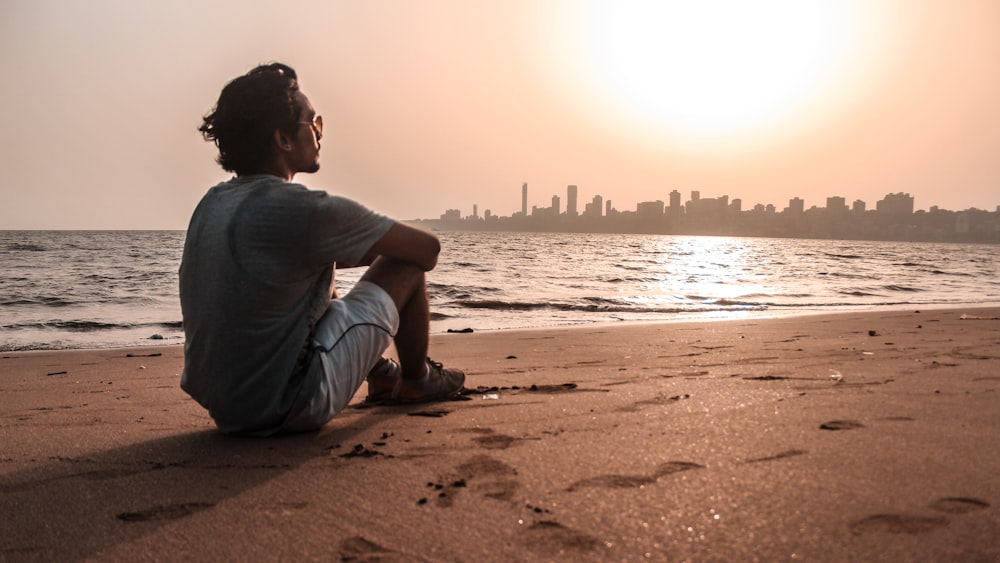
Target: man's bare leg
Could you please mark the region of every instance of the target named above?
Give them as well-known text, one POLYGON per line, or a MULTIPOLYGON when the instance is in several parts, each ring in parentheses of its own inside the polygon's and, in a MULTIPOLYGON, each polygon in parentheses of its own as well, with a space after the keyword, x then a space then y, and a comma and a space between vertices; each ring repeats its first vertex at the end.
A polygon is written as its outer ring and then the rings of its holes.
POLYGON ((405 379, 419 379, 425 376, 427 367, 426 360, 429 343, 429 303, 427 294, 425 272, 411 263, 383 257, 374 261, 362 278, 383 288, 393 300, 399 312, 400 322, 394 341, 400 362, 401 376, 405 379))
POLYGON ((419 402, 443 399, 453 394, 462 388, 466 376, 459 370, 445 368, 440 364, 430 362, 427 356, 429 340, 429 302, 426 289, 426 279, 423 269, 408 262, 379 257, 361 279, 377 284, 387 292, 395 303, 400 315, 400 325, 394 340, 400 361, 400 378, 393 390, 393 399, 404 402, 419 402))

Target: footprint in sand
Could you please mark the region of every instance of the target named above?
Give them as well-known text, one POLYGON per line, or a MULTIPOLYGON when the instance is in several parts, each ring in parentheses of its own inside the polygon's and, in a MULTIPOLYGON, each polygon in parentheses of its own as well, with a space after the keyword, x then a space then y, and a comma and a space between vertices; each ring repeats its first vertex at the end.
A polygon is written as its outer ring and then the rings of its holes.
POLYGON ((582 389, 578 389, 578 385, 575 383, 563 383, 565 384, 551 385, 541 385, 533 384, 529 387, 525 388, 525 391, 549 394, 565 393, 579 391, 586 391, 582 389))
MULTIPOLYGON (((850 531, 855 534, 871 533, 922 534, 949 524, 949 518, 938 516, 926 516, 907 514, 878 514, 851 523, 849 527, 850 531)), ((936 500, 928 505, 931 509, 941 512, 956 515, 965 514, 990 507, 990 503, 976 498, 966 497, 944 497, 936 500)))
POLYGON ((943 517, 933 517, 905 514, 878 514, 850 523, 849 530, 856 535, 871 533, 909 534, 913 535, 925 533, 948 524, 948 520, 943 517))
POLYGON ((665 395, 660 395, 654 398, 637 401, 629 405, 624 406, 617 408, 618 412, 637 412, 642 408, 648 406, 656 406, 669 404, 690 398, 690 394, 683 394, 666 397, 665 395))
POLYGON ((596 488, 635 488, 656 482, 655 476, 637 475, 600 475, 575 482, 566 489, 570 493, 585 488, 593 487, 596 488))
POLYGON ((566 555, 573 552, 582 554, 607 549, 603 543, 589 534, 570 528, 558 522, 549 520, 534 522, 525 529, 525 539, 528 549, 542 556, 566 555))
POLYGON ((930 508, 937 511, 952 514, 963 514, 987 508, 991 505, 985 501, 979 499, 967 497, 948 497, 939 499, 930 504, 930 508))
POLYGON ((191 502, 193 503, 187 503, 159 506, 149 509, 137 512, 126 512, 117 514, 116 517, 120 520, 128 522, 165 521, 175 520, 186 517, 208 508, 214 506, 214 503, 191 502))
POLYGON ((471 490, 481 493, 485 497, 503 501, 513 500, 514 494, 520 484, 514 478, 517 474, 515 469, 502 461, 486 456, 477 456, 457 467, 461 479, 467 479, 470 483, 471 490))
POLYGON ((808 452, 804 450, 795 449, 791 449, 772 455, 758 458, 754 458, 746 460, 746 464, 778 460, 807 454, 808 452))
POLYGON ((487 449, 506 449, 518 441, 519 439, 508 435, 498 434, 491 434, 472 439, 481 447, 487 449))
MULTIPOLYGON (((460 491, 467 489, 488 498, 503 501, 512 501, 519 485, 516 479, 517 473, 513 467, 497 459, 484 455, 471 458, 457 467, 454 473, 428 484, 436 496, 436 506, 447 508, 451 506, 460 491)), ((425 496, 418 501, 419 506, 429 502, 425 496)))
POLYGON ((347 539, 340 543, 340 561, 376 561, 383 560, 385 557, 394 555, 394 552, 360 536, 356 536, 347 539))
POLYGON ((833 420, 820 425, 819 428, 825 430, 830 430, 834 431, 841 430, 849 430, 853 429, 864 428, 863 424, 857 421, 849 420, 833 420))
POLYGON ((580 480, 570 485, 566 490, 572 492, 587 488, 635 488, 654 483, 661 478, 674 473, 695 469, 704 468, 704 466, 696 463, 680 461, 672 461, 660 465, 651 475, 623 475, 617 474, 601 475, 580 480))

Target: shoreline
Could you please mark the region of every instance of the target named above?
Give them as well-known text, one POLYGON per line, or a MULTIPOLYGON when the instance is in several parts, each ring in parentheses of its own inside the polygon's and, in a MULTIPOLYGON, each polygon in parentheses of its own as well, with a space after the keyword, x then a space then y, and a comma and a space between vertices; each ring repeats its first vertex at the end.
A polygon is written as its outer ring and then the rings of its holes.
POLYGON ((1000 422, 1000 307, 831 313, 765 319, 632 323, 431 335, 431 357, 467 371, 465 399, 425 405, 364 405, 362 389, 347 409, 316 433, 269 439, 230 438, 217 432, 204 410, 179 389, 182 346, 168 345, 106 349, 5 352, 0 354, 1 430, 6 448, 0 454, 0 508, 11 517, 0 542, 0 558, 24 560, 84 559, 319 559, 413 561, 438 560, 778 560, 995 560, 1000 557, 1000 454, 995 446, 1000 422))
MULTIPOLYGON (((472 324, 461 319, 451 318, 432 320, 431 337, 457 333, 471 328, 477 334, 504 332, 537 331, 663 324, 734 322, 756 320, 772 320, 816 316, 852 314, 871 314, 913 311, 948 311, 1000 309, 1000 302, 967 304, 931 304, 919 305, 907 304, 884 306, 848 306, 831 310, 817 311, 813 309, 801 309, 776 311, 771 309, 742 311, 714 311, 701 313, 689 312, 670 319, 627 319, 596 321, 582 321, 557 325, 529 326, 505 328, 478 328, 467 326, 472 324)), ((23 348, 0 350, 0 354, 8 354, 28 352, 55 352, 97 350, 126 350, 140 348, 182 347, 183 333, 179 336, 171 336, 160 339, 149 338, 131 345, 87 346, 83 345, 58 348, 23 348)))

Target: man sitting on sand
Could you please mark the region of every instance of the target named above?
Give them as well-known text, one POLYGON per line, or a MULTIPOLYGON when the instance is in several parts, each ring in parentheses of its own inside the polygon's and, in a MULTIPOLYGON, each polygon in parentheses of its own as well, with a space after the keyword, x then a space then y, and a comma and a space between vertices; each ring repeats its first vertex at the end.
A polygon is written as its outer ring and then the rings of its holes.
POLYGON ((367 378, 369 399, 419 402, 443 399, 462 389, 464 373, 428 359, 429 307, 424 273, 436 267, 440 241, 432 234, 382 216, 353 201, 291 182, 296 173, 318 171, 323 122, 299 87, 295 71, 284 64, 261 65, 226 85, 199 131, 219 148, 218 164, 236 176, 210 189, 194 211, 187 233, 180 270, 180 296, 186 342, 181 387, 208 410, 221 432, 259 435, 316 430, 344 407, 367 378), (349 294, 339 298, 334 285, 335 267, 370 266, 349 294), (400 362, 381 357, 393 338, 400 362))

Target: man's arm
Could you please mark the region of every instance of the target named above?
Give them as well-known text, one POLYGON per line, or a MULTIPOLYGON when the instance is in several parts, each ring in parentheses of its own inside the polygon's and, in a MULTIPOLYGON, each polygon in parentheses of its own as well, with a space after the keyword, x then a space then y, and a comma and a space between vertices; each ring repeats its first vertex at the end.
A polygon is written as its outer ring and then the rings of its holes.
POLYGON ((425 271, 430 271, 436 266, 437 260, 441 248, 439 239, 430 232, 398 222, 390 228, 388 232, 373 245, 364 259, 369 262, 378 256, 384 256, 413 263, 425 271))

